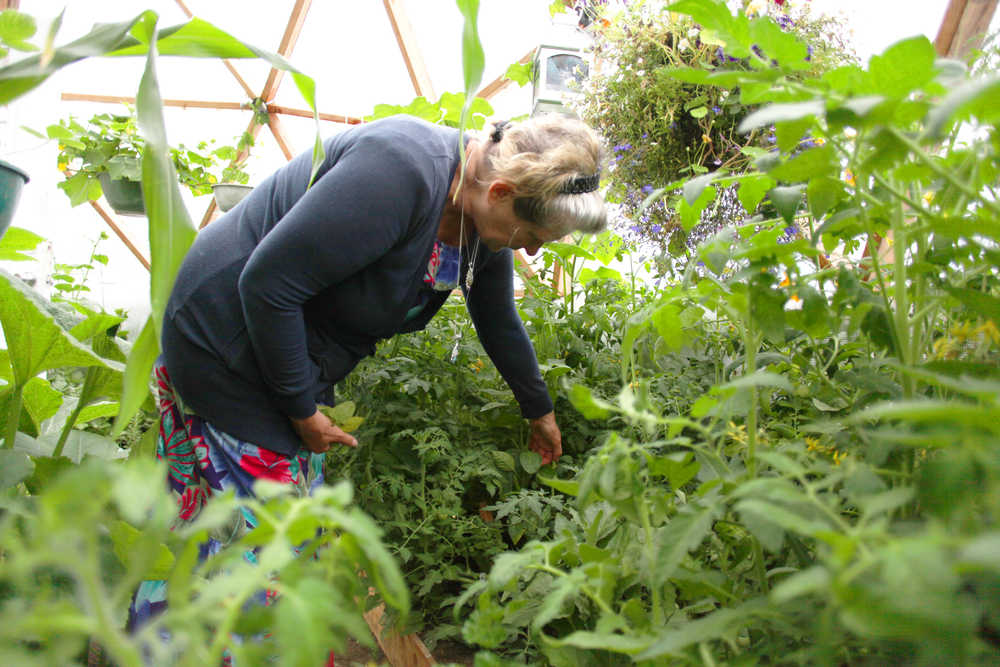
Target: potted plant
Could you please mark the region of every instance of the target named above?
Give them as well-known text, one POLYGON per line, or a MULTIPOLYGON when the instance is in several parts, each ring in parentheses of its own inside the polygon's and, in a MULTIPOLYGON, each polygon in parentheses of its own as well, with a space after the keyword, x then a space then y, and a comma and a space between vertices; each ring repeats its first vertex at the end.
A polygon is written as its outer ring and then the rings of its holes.
POLYGON ((10 224, 19 201, 21 191, 24 185, 28 182, 29 178, 25 172, 10 163, 0 160, 0 239, 5 234, 10 224))
MULTIPOLYGON (((141 187, 141 153, 144 139, 138 134, 135 114, 121 115, 103 113, 93 116, 84 126, 71 116, 47 128, 47 136, 59 141, 58 168, 68 176, 59 186, 68 196, 73 206, 98 198, 103 194, 115 211, 124 215, 144 215, 145 211, 141 187)), ((171 157, 179 182, 197 196, 211 193, 213 184, 220 179, 211 171, 223 162, 237 156, 234 146, 223 146, 212 149, 209 142, 200 142, 196 148, 188 148, 182 144, 170 148, 171 157)), ((232 172, 229 178, 247 178, 238 166, 226 169, 232 172)))
POLYGON ((217 205, 222 212, 227 212, 237 204, 251 192, 254 187, 248 184, 249 176, 244 168, 248 150, 253 144, 253 136, 248 132, 244 132, 240 138, 236 148, 232 150, 232 155, 220 153, 219 158, 230 160, 229 164, 223 169, 218 183, 214 183, 211 187, 215 197, 217 205))

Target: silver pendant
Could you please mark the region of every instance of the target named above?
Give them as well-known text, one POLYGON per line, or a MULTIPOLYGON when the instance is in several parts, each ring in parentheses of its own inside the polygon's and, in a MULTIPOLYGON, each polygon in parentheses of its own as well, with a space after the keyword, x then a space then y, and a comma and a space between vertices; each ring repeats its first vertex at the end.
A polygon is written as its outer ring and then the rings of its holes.
POLYGON ((474 274, 473 267, 470 265, 467 270, 465 281, 465 285, 467 289, 471 289, 474 279, 474 274))

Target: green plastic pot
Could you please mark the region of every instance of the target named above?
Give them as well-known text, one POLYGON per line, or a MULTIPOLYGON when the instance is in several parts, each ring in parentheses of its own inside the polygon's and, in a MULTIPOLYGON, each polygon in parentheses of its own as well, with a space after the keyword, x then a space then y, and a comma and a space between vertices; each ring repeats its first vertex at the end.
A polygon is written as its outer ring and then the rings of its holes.
POLYGON ((145 216, 145 209, 141 185, 140 181, 135 181, 124 179, 111 179, 107 172, 101 172, 98 177, 105 198, 116 213, 120 215, 131 216, 145 216))
POLYGON ((22 188, 30 179, 25 172, 11 164, 0 160, 0 238, 4 235, 12 220, 18 204, 22 188))

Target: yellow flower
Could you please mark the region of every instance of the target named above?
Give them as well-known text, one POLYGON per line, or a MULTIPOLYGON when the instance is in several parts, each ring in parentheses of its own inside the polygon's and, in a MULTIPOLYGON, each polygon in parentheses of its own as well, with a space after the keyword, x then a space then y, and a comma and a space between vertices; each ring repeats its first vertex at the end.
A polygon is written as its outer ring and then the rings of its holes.
POLYGON ((801 302, 801 299, 796 295, 798 294, 793 294, 789 296, 790 300, 797 303, 801 302))
POLYGON ((779 287, 786 287, 791 285, 791 281, 786 271, 783 274, 783 280, 780 282, 779 287))
POLYGON ((846 459, 847 455, 846 453, 834 450, 832 454, 833 461, 835 465, 840 465, 842 461, 846 459))
POLYGON ((992 320, 987 320, 986 323, 976 329, 976 334, 983 334, 987 336, 992 340, 994 344, 1000 344, 1000 331, 992 320))
POLYGON ((820 443, 818 438, 812 437, 804 437, 807 447, 807 451, 825 451, 825 449, 820 443))
POLYGON ((747 7, 746 11, 746 15, 751 18, 758 15, 763 11, 765 6, 763 0, 752 0, 747 7))
POLYGON ((703 143, 711 143, 712 139, 706 134, 702 134, 702 139, 703 143))
POLYGON ((854 173, 849 169, 845 169, 842 174, 842 178, 846 183, 852 187, 856 187, 856 179, 854 173))
POLYGON ((68 169, 68 163, 64 162, 58 162, 57 167, 60 171, 64 171, 68 169))
POLYGON ((821 146, 825 145, 825 138, 821 137, 818 137, 814 138, 814 143, 819 146, 821 146))
POLYGON ((923 193, 922 198, 924 202, 927 206, 930 206, 934 200, 935 194, 932 190, 927 192, 923 193))

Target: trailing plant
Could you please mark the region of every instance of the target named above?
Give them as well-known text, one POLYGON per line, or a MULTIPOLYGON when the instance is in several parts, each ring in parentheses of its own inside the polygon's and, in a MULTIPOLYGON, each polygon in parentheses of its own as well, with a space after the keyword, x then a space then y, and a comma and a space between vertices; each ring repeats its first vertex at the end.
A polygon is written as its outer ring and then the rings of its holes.
MULTIPOLYGON (((93 115, 84 126, 71 116, 47 127, 46 132, 48 138, 57 140, 59 148, 57 163, 59 170, 68 174, 66 180, 58 185, 69 196, 72 206, 100 198, 102 192, 99 177, 103 173, 113 180, 140 181, 142 152, 144 140, 138 130, 135 113, 130 110, 128 115, 102 113, 93 115)), ((212 194, 211 185, 222 181, 245 183, 249 177, 242 167, 231 163, 237 155, 237 148, 233 146, 211 147, 214 142, 202 141, 193 149, 180 144, 169 150, 170 158, 179 182, 190 190, 194 196, 212 194), (220 170, 219 165, 224 162, 229 163, 220 170)))
MULTIPOLYGON (((743 75, 748 91, 743 95, 731 82, 755 67, 746 56, 728 51, 725 40, 686 15, 670 12, 664 2, 629 3, 616 14, 607 7, 600 9, 605 20, 592 22, 588 29, 594 40, 595 72, 586 83, 576 111, 604 136, 611 148, 608 199, 621 204, 623 216, 616 225, 629 241, 650 241, 661 250, 681 255, 686 244, 694 248, 706 235, 699 229, 689 241, 690 231, 681 227, 673 206, 649 198, 654 191, 667 186, 674 190, 681 179, 709 172, 739 172, 746 169, 754 156, 746 147, 769 147, 775 138, 761 128, 747 134, 738 131, 741 120, 761 102, 751 91, 764 91, 751 74, 743 75), (673 68, 692 68, 716 76, 703 82, 680 79, 669 74, 673 68)), ((843 37, 844 29, 835 19, 813 16, 807 3, 794 11, 788 4, 756 1, 750 5, 774 19, 761 24, 805 39, 808 53, 794 77, 815 77, 851 60, 850 50, 843 37)), ((718 200, 706 220, 712 230, 739 220, 739 207, 732 196, 718 200)))

